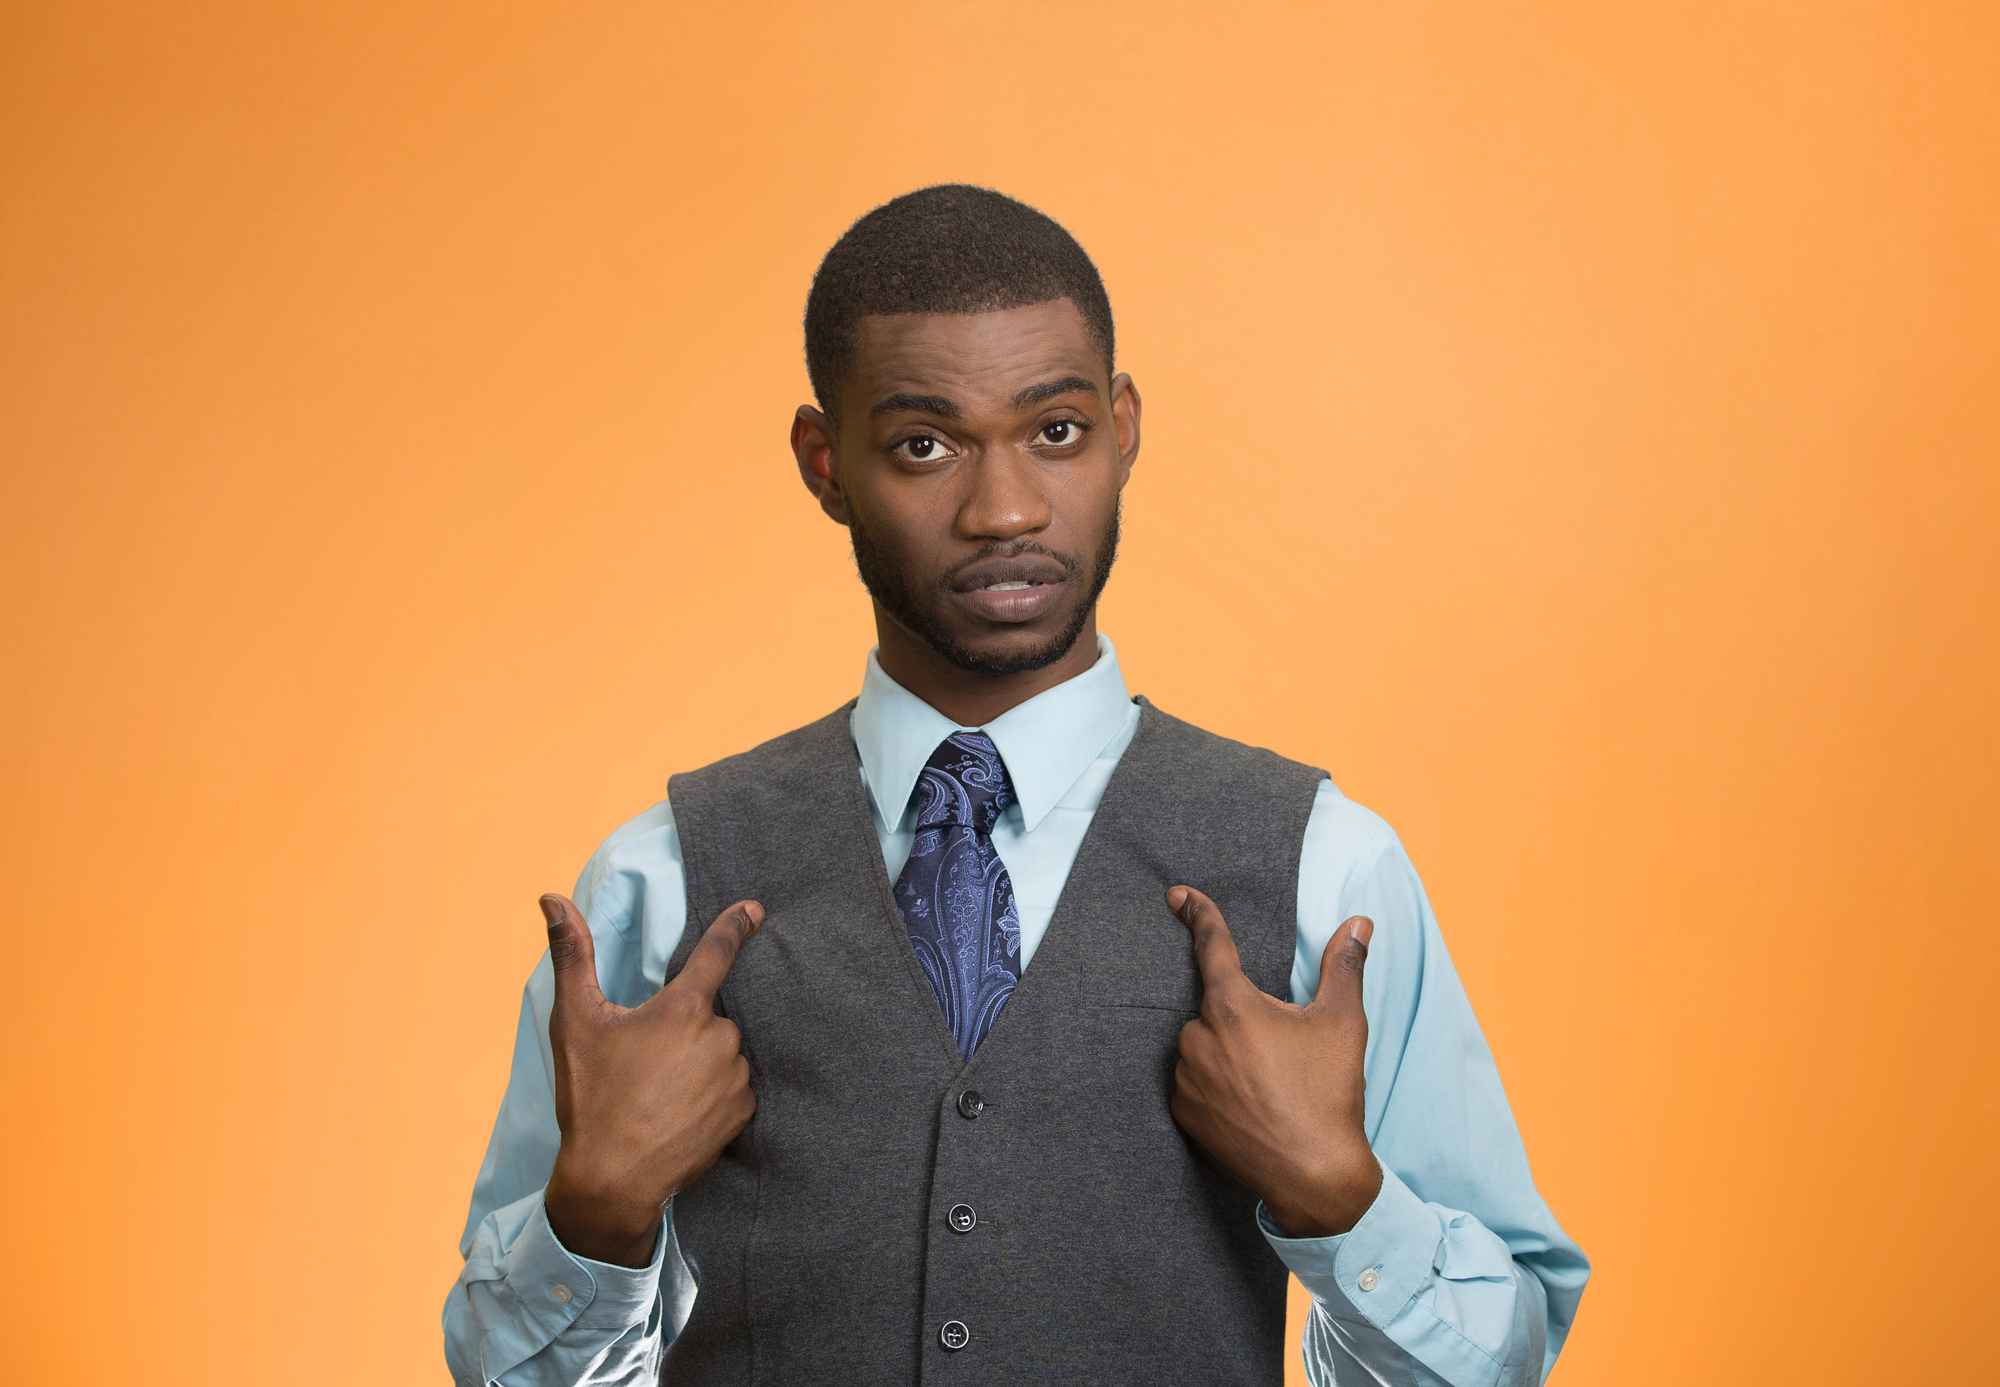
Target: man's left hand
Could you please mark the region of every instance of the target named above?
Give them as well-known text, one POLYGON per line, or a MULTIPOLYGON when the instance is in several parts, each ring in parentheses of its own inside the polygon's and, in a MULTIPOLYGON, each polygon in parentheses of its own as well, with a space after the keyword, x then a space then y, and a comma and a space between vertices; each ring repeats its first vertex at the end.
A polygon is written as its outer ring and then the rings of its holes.
POLYGON ((1248 980, 1224 917, 1208 896, 1182 885, 1168 891, 1166 904, 1189 929, 1204 988, 1201 1016, 1182 1027, 1171 1110, 1175 1121, 1231 1175, 1259 1195, 1282 1230, 1293 1238, 1329 1236, 1351 1230, 1379 1194, 1383 1176, 1364 1132, 1366 1022, 1361 981, 1373 921, 1359 915, 1344 922, 1325 948, 1315 1000, 1303 1008, 1272 997, 1248 980))

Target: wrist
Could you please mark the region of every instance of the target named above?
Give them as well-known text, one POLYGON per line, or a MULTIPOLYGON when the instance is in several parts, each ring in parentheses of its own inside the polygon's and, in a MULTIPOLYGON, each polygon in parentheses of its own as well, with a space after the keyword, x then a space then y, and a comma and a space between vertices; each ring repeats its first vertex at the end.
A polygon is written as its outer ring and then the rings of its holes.
POLYGON ((580 1258, 630 1268, 643 1268, 652 1260, 663 1219, 664 1205, 650 1205, 605 1195, 574 1179, 560 1157, 544 1192, 544 1210, 551 1230, 566 1251, 580 1258))
POLYGON ((1330 1170, 1303 1176, 1285 1189, 1263 1197, 1269 1214, 1288 1238, 1299 1239, 1338 1236, 1351 1231, 1374 1203, 1383 1185, 1382 1169, 1371 1151, 1364 1146, 1358 1156, 1342 1161, 1330 1170))

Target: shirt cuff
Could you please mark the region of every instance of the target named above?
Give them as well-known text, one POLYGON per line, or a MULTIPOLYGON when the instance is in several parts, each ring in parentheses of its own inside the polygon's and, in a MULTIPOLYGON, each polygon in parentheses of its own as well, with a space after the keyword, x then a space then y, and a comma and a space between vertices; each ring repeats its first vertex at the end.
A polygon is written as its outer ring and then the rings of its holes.
POLYGON ((527 1313, 551 1330, 550 1339, 572 1324, 588 1328, 620 1330, 646 1322, 657 1298, 667 1237, 659 1234, 648 1266, 633 1268, 600 1262, 573 1254, 562 1245, 547 1221, 545 1207, 538 1206, 510 1251, 509 1283, 527 1313))
POLYGON ((1325 1237, 1296 1239, 1285 1237, 1260 1201, 1257 1213, 1260 1228, 1274 1251, 1310 1293, 1322 1301, 1344 1302, 1378 1329, 1383 1329, 1431 1282, 1442 1235, 1437 1215, 1385 1165, 1382 1186, 1371 1206, 1349 1232, 1325 1237))

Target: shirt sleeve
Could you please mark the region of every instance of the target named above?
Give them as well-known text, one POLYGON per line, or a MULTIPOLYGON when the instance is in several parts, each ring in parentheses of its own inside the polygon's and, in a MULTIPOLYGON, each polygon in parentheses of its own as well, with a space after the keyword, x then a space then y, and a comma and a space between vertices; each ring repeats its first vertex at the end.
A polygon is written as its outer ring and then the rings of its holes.
POLYGON ((1291 985, 1292 1000, 1303 1004, 1315 994, 1324 946, 1347 917, 1364 914, 1375 923, 1363 984, 1368 1019, 1366 1130, 1385 1177, 1381 1193, 1353 1230, 1328 1238, 1288 1239, 1263 1210, 1258 1214, 1266 1238, 1313 1297, 1302 1348, 1308 1379, 1317 1385, 1344 1381, 1358 1367, 1365 1379, 1421 1387, 1511 1387, 1542 1382, 1561 1348, 1590 1269, 1581 1251, 1563 1232, 1532 1183, 1525 1151, 1495 1066, 1414 868, 1390 827, 1325 783, 1308 825, 1300 875, 1299 934, 1291 985))
MULTIPOLYGON (((629 1269, 574 1256, 554 1237, 543 1208, 543 1194, 560 1141, 553 1101, 553 1065, 547 1037, 554 978, 545 953, 524 988, 508 1084, 475 1186, 460 1249, 466 1261, 442 1315, 447 1363, 461 1387, 566 1387, 658 1382, 662 1355, 692 1306, 694 1287, 673 1238, 670 1218, 647 1268, 629 1269)), ((587 864, 573 896, 591 928, 601 988, 617 1005, 636 1006, 660 988, 667 963, 685 927, 685 881, 679 843, 668 806, 662 803, 620 828, 587 864)))

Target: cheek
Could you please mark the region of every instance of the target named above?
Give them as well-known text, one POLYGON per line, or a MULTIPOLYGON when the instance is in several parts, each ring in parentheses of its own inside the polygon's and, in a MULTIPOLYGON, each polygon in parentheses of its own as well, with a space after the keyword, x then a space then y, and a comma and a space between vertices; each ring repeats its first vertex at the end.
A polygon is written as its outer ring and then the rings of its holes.
POLYGON ((1050 480, 1048 495, 1057 526, 1084 547, 1094 544, 1109 525, 1119 500, 1118 469, 1115 453, 1110 463, 1077 468, 1050 480))
POLYGON ((917 575, 932 573, 943 561, 950 543, 953 511, 932 489, 914 486, 903 480, 888 485, 875 478, 847 492, 850 519, 865 535, 866 542, 900 571, 917 575))

